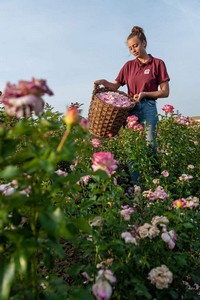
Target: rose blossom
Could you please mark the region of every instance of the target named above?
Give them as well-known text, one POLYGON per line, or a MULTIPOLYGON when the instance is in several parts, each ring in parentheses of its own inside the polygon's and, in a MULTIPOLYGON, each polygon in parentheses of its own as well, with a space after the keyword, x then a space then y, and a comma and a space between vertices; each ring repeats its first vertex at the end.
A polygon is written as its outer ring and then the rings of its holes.
POLYGON ((156 179, 158 178, 154 179, 153 178, 153 182, 152 180, 153 184, 155 184, 155 185, 160 183, 160 179, 156 179))
POLYGON ((194 197, 190 196, 191 197, 188 197, 185 199, 186 203, 186 207, 191 208, 199 206, 199 198, 198 197, 194 197))
POLYGON ((64 117, 64 120, 67 126, 70 128, 72 125, 77 124, 79 116, 79 111, 76 105, 72 105, 72 106, 68 108, 64 117))
POLYGON ((112 292, 112 288, 111 284, 116 282, 116 278, 113 274, 112 271, 108 270, 109 269, 103 270, 102 269, 98 271, 98 276, 97 274, 96 280, 92 287, 92 291, 95 296, 97 300, 108 300, 111 298, 112 292))
POLYGON ((91 141, 91 143, 94 148, 98 148, 101 144, 101 143, 100 139, 96 138, 93 138, 91 141))
POLYGON ((155 288, 161 289, 168 288, 169 284, 172 283, 173 279, 173 275, 171 271, 165 265, 161 265, 161 267, 158 267, 151 270, 148 275, 148 278, 151 282, 153 284, 157 287, 155 288))
POLYGON ((99 280, 100 278, 104 278, 110 282, 111 283, 115 283, 116 281, 116 277, 114 276, 112 271, 108 269, 102 270, 104 269, 102 269, 98 271, 98 274, 96 280, 99 280))
POLYGON ((59 176, 64 176, 64 177, 68 176, 68 173, 60 169, 56 170, 55 173, 59 176))
POLYGON ((138 117, 134 115, 130 116, 128 116, 126 120, 127 124, 127 127, 136 131, 140 131, 143 130, 143 126, 142 125, 138 123, 138 117))
POLYGON ((7 83, 5 91, 1 99, 1 103, 3 103, 5 107, 6 112, 11 116, 15 116, 19 118, 25 116, 30 116, 33 111, 34 111, 36 115, 40 115, 43 110, 44 106, 44 100, 40 97, 44 95, 44 94, 53 95, 53 93, 48 87, 45 80, 39 80, 32 77, 32 81, 19 81, 17 85, 7 83))
POLYGON ((162 240, 166 243, 167 243, 169 249, 171 250, 175 247, 176 239, 177 241, 177 236, 174 230, 170 230, 169 233, 166 228, 165 226, 162 231, 164 232, 161 235, 162 240))
POLYGON ((84 185, 87 185, 89 182, 91 178, 91 176, 89 175, 84 175, 86 176, 82 176, 80 180, 82 182, 83 182, 84 185))
POLYGON ((180 115, 175 118, 175 119, 178 124, 180 124, 188 126, 192 123, 192 121, 189 117, 185 117, 185 116, 180 115))
POLYGON ((87 272, 82 272, 81 274, 86 280, 82 283, 87 284, 92 281, 91 277, 89 276, 87 272))
POLYGON ((174 112, 174 107, 171 105, 166 104, 166 105, 163 106, 162 110, 166 112, 166 113, 173 114, 174 112))
POLYGON ((82 117, 79 122, 79 125, 84 129, 88 129, 88 120, 82 117))
POLYGON ((101 170, 105 171, 108 175, 109 176, 110 176, 115 173, 116 168, 117 170, 118 161, 114 159, 114 155, 110 152, 97 152, 93 154, 92 161, 92 168, 94 172, 100 169, 101 170))
POLYGON ((129 128, 133 128, 136 124, 138 124, 137 120, 138 122, 138 117, 134 115, 130 116, 128 116, 126 120, 127 124, 128 129, 129 128))
POLYGON ((153 217, 151 221, 152 225, 154 225, 154 226, 158 224, 158 225, 163 226, 164 226, 169 223, 169 221, 167 217, 163 216, 157 216, 153 217))
POLYGON ((125 241, 125 243, 132 243, 136 245, 137 245, 137 243, 136 238, 132 236, 130 232, 123 232, 121 235, 121 236, 125 241))
POLYGON ((159 186, 155 189, 154 193, 151 189, 143 192, 143 196, 146 198, 148 198, 148 199, 153 201, 159 199, 163 200, 165 201, 169 196, 163 189, 161 186, 159 186))
POLYGON ((169 176, 169 172, 166 170, 164 170, 160 173, 164 176, 162 177, 168 177, 169 176))
POLYGON ((194 165, 190 164, 187 166, 187 169, 194 169, 195 168, 194 165))
POLYGON ((186 206, 187 203, 185 199, 181 198, 178 199, 172 202, 172 206, 177 208, 181 208, 186 206))
POLYGON ((192 175, 182 174, 179 178, 180 181, 184 181, 189 182, 189 180, 193 179, 193 176, 192 175))
POLYGON ((150 239, 155 237, 159 235, 160 231, 159 230, 156 226, 154 226, 148 223, 145 223, 145 224, 141 226, 138 228, 138 232, 141 238, 149 237, 150 239))
POLYGON ((102 221, 103 221, 101 217, 96 217, 88 223, 91 225, 89 226, 93 227, 97 227, 102 225, 102 221))
POLYGON ((134 212, 134 208, 133 207, 129 207, 129 205, 124 205, 126 206, 120 206, 123 208, 120 212, 121 216, 123 217, 125 221, 130 221, 130 217, 133 212, 134 212))
POLYGON ((92 291, 97 300, 109 300, 111 298, 112 294, 112 287, 108 281, 106 280, 100 279, 96 281, 94 285, 93 283, 92 290, 92 291))

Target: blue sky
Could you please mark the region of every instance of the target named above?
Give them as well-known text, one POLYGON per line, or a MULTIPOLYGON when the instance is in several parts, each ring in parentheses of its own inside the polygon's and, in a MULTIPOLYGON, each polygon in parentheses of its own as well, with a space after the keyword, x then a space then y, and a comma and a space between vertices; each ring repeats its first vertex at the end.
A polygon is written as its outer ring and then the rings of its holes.
POLYGON ((20 80, 29 80, 33 77, 41 79, 46 79, 49 86, 54 92, 54 96, 44 98, 54 109, 63 113, 70 104, 77 101, 82 104, 82 115, 87 117, 90 102, 93 89, 93 80, 105 78, 110 81, 114 80, 125 62, 134 58, 129 53, 126 43, 126 39, 135 24, 144 28, 148 43, 147 52, 165 61, 171 79, 170 84, 170 94, 169 98, 157 100, 159 113, 164 104, 170 104, 174 106, 176 111, 186 116, 200 116, 200 61, 199 57, 200 49, 200 0, 194 0, 106 0, 0 0, 0 38, 1 42, 0 51, 0 90, 3 91, 7 82, 16 83, 20 80))

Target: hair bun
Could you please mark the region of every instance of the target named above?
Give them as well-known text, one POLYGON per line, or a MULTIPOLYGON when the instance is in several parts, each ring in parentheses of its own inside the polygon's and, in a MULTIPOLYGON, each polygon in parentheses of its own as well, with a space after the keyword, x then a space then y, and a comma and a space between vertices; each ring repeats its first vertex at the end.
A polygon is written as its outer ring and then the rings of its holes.
POLYGON ((135 34, 140 33, 144 33, 144 31, 141 27, 137 26, 134 26, 131 31, 131 33, 137 33, 135 34))

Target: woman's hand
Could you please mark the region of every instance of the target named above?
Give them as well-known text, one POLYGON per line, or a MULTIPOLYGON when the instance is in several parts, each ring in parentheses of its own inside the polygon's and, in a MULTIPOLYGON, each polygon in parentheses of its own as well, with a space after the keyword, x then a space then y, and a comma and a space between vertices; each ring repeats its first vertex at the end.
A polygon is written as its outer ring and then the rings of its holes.
POLYGON ((94 89, 98 87, 99 85, 103 85, 104 87, 109 89, 113 91, 115 91, 120 87, 120 83, 116 82, 118 81, 110 82, 104 79, 99 79, 101 80, 96 80, 94 83, 94 89))
POLYGON ((106 80, 105 79, 102 79, 94 81, 94 89, 98 87, 99 85, 103 85, 105 87, 106 80))
POLYGON ((146 97, 146 93, 144 92, 140 92, 139 94, 135 94, 133 97, 133 99, 137 102, 141 101, 142 99, 146 97))

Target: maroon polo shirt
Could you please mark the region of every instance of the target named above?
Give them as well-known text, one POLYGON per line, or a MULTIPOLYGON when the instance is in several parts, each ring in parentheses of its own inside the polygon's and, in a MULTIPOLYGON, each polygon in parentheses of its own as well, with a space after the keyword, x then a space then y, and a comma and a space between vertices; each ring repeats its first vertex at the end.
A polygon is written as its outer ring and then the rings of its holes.
POLYGON ((122 86, 126 84, 128 89, 128 93, 131 97, 141 92, 146 92, 157 91, 159 85, 163 82, 170 80, 165 64, 161 59, 155 58, 148 54, 150 59, 145 63, 141 63, 137 58, 129 61, 124 65, 117 76, 116 80, 122 86))

